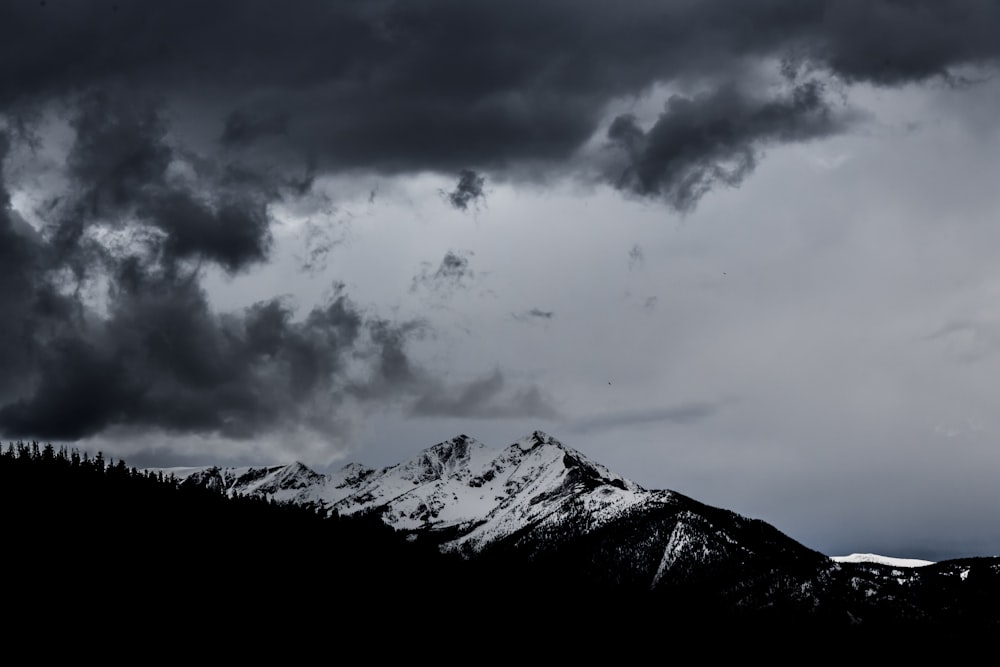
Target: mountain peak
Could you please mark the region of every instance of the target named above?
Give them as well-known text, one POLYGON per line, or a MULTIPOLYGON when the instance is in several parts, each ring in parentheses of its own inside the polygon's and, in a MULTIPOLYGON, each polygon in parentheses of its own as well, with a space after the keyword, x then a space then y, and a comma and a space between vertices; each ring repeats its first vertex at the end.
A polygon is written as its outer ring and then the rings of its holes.
POLYGON ((419 453, 417 457, 409 462, 398 466, 406 478, 411 480, 415 483, 427 483, 468 469, 471 461, 478 454, 486 450, 486 446, 463 433, 450 439, 443 441, 428 448, 419 453))
POLYGON ((553 445, 560 449, 566 449, 557 439, 540 430, 535 430, 529 435, 519 440, 515 443, 522 451, 528 451, 536 447, 547 445, 553 445))
POLYGON ((469 450, 475 448, 483 447, 484 445, 473 438, 464 434, 460 434, 452 438, 441 442, 428 448, 421 452, 421 456, 425 456, 432 453, 436 456, 443 459, 461 459, 467 457, 469 450))
POLYGON ((384 521, 398 530, 441 530, 450 537, 447 547, 477 550, 516 534, 525 535, 556 522, 571 521, 577 530, 588 531, 648 502, 660 505, 661 497, 614 473, 539 429, 501 450, 487 446, 463 433, 420 451, 413 459, 378 471, 352 463, 333 474, 319 475, 300 463, 264 469, 214 471, 213 479, 197 480, 204 484, 213 482, 230 492, 257 494, 300 503, 316 503, 343 515, 372 510, 380 512, 384 521))
POLYGON ((311 485, 324 482, 326 478, 299 461, 296 461, 278 470, 276 477, 275 489, 299 489, 307 487, 311 485))

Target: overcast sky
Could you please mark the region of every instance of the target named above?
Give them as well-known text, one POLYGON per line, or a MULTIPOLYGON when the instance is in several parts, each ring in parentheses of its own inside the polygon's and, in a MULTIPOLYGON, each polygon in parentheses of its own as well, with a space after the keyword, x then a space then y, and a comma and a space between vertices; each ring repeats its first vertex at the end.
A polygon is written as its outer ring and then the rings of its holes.
POLYGON ((62 443, 147 465, 304 462, 323 470, 351 461, 386 467, 461 432, 500 448, 538 428, 648 488, 668 488, 768 522, 810 547, 832 555, 860 551, 929 559, 1000 553, 1000 92, 1000 2, 989 0, 628 0, 239 2, 9 1, 0 12, 0 436, 62 443))

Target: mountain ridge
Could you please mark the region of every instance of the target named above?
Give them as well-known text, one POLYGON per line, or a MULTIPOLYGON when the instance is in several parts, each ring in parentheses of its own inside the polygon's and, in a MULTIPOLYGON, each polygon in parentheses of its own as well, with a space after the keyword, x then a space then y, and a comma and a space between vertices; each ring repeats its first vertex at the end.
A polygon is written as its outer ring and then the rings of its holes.
POLYGON ((464 433, 426 448, 408 461, 377 470, 352 462, 324 476, 297 462, 283 466, 240 467, 226 468, 215 466, 153 469, 189 482, 229 493, 263 495, 279 501, 318 505, 329 512, 348 515, 369 511, 380 511, 386 523, 396 529, 415 532, 456 531, 463 534, 442 544, 445 550, 480 549, 487 544, 515 533, 528 524, 558 519, 552 514, 579 494, 589 495, 582 505, 597 518, 629 506, 644 496, 659 496, 666 492, 651 492, 538 430, 497 451, 464 433))
MULTIPOLYGON (((664 503, 671 497, 683 495, 671 490, 650 490, 610 470, 543 431, 537 430, 498 450, 464 433, 422 449, 412 459, 378 469, 352 461, 324 475, 297 461, 283 465, 229 467, 213 466, 151 468, 184 480, 228 493, 261 495, 278 501, 317 505, 328 512, 348 515, 369 511, 382 511, 387 524, 398 530, 418 532, 436 530, 443 532, 469 531, 464 537, 444 542, 445 549, 474 553, 490 542, 519 531, 516 525, 482 527, 493 519, 497 521, 514 505, 518 490, 528 492, 528 506, 553 497, 554 488, 542 489, 537 478, 531 486, 524 480, 510 480, 532 452, 543 455, 534 464, 556 464, 557 452, 562 453, 562 468, 568 473, 576 468, 572 483, 595 490, 607 485, 617 491, 603 490, 603 496, 621 491, 618 503, 584 502, 598 524, 607 512, 623 512, 637 502, 664 503), (498 488, 494 480, 505 475, 504 496, 494 494, 492 503, 486 494, 498 488), (456 483, 486 492, 457 494, 451 487, 456 483), (452 503, 447 501, 446 485, 452 494, 452 503), (456 504, 468 508, 464 513, 456 508, 456 504)), ((849 556, 827 556, 838 563, 873 563, 906 567, 933 564, 927 561, 872 554, 853 554, 849 556)), ((537 511, 521 518, 541 518, 537 511)), ((558 486, 560 480, 547 480, 558 486)))
POLYGON ((352 463, 324 477, 296 466, 227 472, 213 468, 208 474, 185 469, 190 483, 205 484, 207 479, 230 483, 226 493, 271 493, 275 500, 312 504, 339 515, 374 513, 410 540, 430 543, 442 552, 494 562, 521 563, 546 573, 548 581, 563 581, 568 589, 581 580, 603 589, 640 594, 697 586, 718 588, 727 605, 812 607, 816 603, 811 593, 841 567, 826 556, 808 548, 763 521, 707 505, 671 490, 648 490, 539 430, 503 448, 495 450, 464 434, 426 448, 409 460, 377 471, 352 463))

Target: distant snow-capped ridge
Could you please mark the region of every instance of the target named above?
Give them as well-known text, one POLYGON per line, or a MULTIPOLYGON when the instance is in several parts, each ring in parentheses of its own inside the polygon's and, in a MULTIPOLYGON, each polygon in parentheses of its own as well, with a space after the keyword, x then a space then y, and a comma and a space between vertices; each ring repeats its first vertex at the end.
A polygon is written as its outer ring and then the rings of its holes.
POLYGON ((873 563, 887 565, 895 567, 914 568, 921 567, 934 564, 934 561, 915 559, 888 557, 875 554, 865 553, 856 553, 845 556, 837 556, 831 557, 834 561, 842 563, 873 563))

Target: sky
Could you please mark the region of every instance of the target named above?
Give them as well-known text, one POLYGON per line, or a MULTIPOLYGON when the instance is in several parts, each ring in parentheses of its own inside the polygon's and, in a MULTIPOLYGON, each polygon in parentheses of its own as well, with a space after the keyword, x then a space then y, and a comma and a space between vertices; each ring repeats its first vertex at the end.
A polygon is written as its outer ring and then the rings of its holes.
POLYGON ((1000 2, 989 0, 630 0, 237 2, 11 1, 0 12, 0 437, 65 444, 144 466, 302 462, 324 471, 355 461, 379 468, 409 459, 427 447, 462 432, 499 449, 538 428, 649 489, 668 489, 766 521, 811 548, 833 555, 860 552, 929 559, 1000 554, 1000 385, 1000 80, 1000 2))

